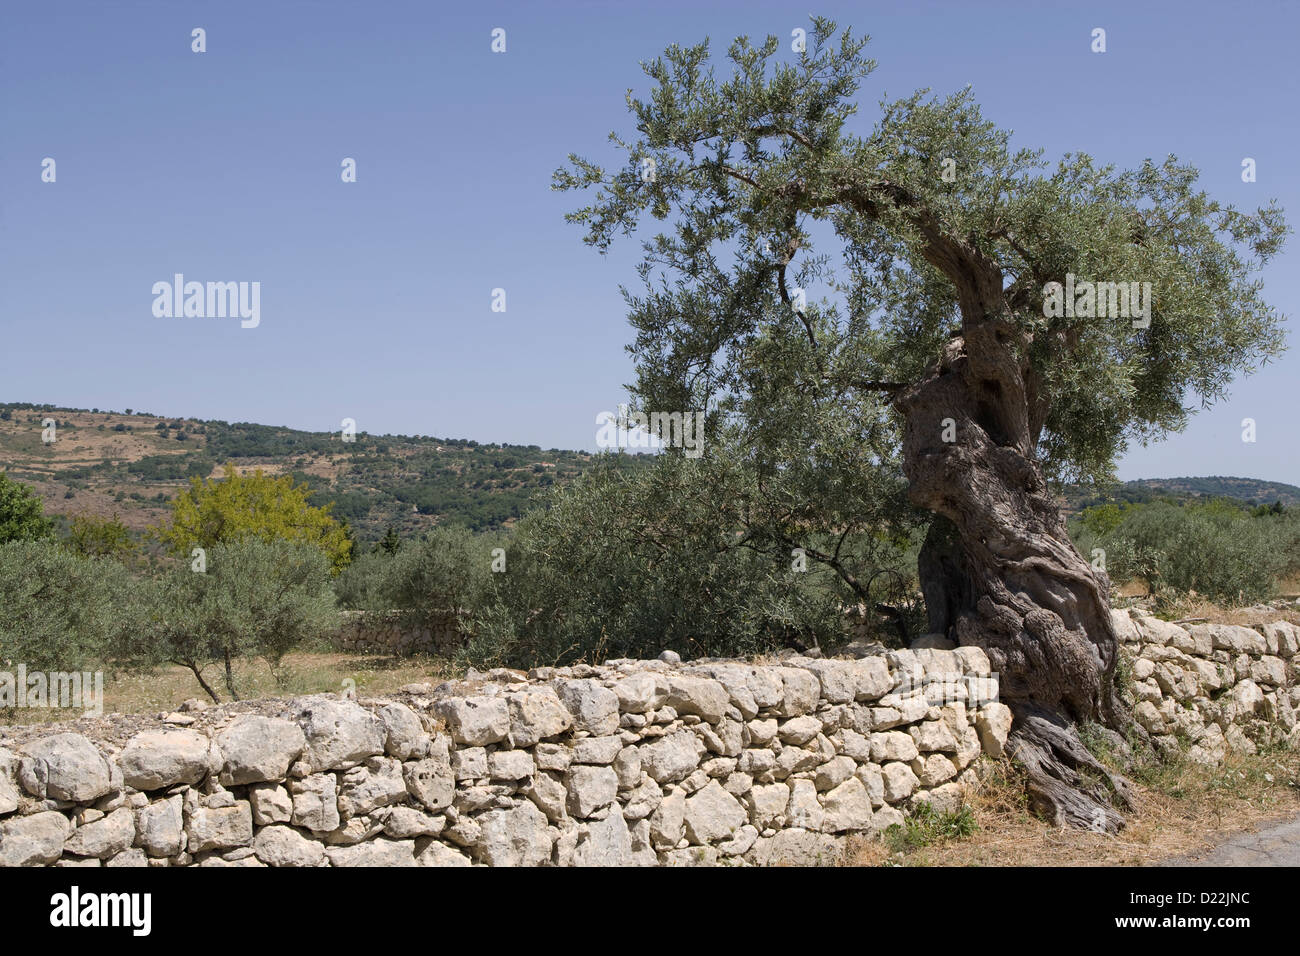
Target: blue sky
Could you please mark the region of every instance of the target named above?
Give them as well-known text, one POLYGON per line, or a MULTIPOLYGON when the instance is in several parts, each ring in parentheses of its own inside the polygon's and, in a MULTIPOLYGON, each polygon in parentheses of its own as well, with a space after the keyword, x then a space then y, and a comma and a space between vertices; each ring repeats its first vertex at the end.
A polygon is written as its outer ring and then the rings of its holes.
MULTIPOLYGON (((9 4, 0 33, 0 401, 33 401, 334 430, 349 416, 364 430, 562 447, 594 448, 596 413, 616 407, 633 376, 619 283, 635 284, 635 241, 601 258, 563 218, 576 197, 549 191, 550 174, 572 151, 603 159, 608 131, 629 129, 623 91, 645 88, 638 61, 709 35, 720 52, 738 33, 787 37, 818 11, 871 36, 879 68, 863 88, 862 111, 923 86, 944 94, 971 83, 987 116, 1052 157, 1076 149, 1127 167, 1171 152, 1203 169, 1202 185, 1223 200, 1253 207, 1273 197, 1300 213, 1295 45, 1300 15, 1283 3, 821 3, 815 8, 772 2, 480 3, 457 9, 429 2, 167 2, 9 4), (178 272, 198 281, 261 281, 261 325, 244 330, 237 319, 155 319, 151 287, 178 272), (1092 28, 1107 30, 1107 53, 1089 51, 1092 28), (207 30, 207 53, 190 52, 192 28, 207 30), (357 160, 357 183, 339 180, 343 157, 357 160), (1241 160, 1257 160, 1258 182, 1240 181, 1241 160), (489 50, 494 27, 506 29, 507 53, 489 50), (57 182, 40 182, 44 157, 57 161, 57 182), (506 289, 506 313, 491 311, 492 289, 506 289)), ((1293 400, 1300 356, 1292 353, 1234 388, 1231 400, 1197 417, 1186 432, 1124 458, 1120 477, 1229 474, 1300 483, 1293 400), (1256 419, 1258 441, 1242 443, 1240 422, 1256 419)), ((1298 239, 1264 273, 1269 300, 1290 317, 1299 312, 1298 239)))

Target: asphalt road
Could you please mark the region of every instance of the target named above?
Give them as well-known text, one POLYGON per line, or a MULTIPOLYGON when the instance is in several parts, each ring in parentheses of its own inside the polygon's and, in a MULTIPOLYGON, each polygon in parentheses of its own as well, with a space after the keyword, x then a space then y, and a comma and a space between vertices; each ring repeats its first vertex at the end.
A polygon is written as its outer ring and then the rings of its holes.
POLYGON ((1162 865, 1183 866, 1300 866, 1300 817, 1261 828, 1258 832, 1240 834, 1220 845, 1199 855, 1168 860, 1162 865))

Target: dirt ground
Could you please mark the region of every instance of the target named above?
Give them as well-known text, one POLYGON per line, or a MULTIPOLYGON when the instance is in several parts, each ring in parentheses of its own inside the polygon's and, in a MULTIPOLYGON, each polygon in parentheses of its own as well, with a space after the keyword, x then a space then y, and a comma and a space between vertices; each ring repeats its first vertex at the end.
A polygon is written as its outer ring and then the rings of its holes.
POLYGON ((1291 751, 1252 755, 1233 755, 1222 768, 1206 768, 1184 762, 1133 776, 1141 800, 1136 810, 1128 815, 1128 826, 1116 836, 1052 827, 1030 814, 1023 790, 1012 767, 1004 763, 989 774, 969 803, 977 828, 972 836, 937 841, 928 845, 894 852, 881 839, 857 839, 850 854, 851 866, 1131 866, 1181 864, 1245 832, 1266 828, 1300 815, 1300 754, 1291 751))

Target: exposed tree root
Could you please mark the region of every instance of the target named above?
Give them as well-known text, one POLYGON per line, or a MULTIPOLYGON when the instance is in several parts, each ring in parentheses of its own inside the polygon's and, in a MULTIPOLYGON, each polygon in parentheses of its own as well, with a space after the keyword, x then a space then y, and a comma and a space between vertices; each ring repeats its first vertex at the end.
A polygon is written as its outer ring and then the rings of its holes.
POLYGON ((1123 828, 1125 820, 1115 806, 1128 811, 1134 807, 1134 795, 1130 784, 1125 778, 1110 771, 1094 758, 1079 738, 1076 727, 1064 717, 1034 708, 1021 707, 1008 742, 1008 753, 1026 772, 1028 792, 1032 808, 1051 824, 1114 833, 1123 828))

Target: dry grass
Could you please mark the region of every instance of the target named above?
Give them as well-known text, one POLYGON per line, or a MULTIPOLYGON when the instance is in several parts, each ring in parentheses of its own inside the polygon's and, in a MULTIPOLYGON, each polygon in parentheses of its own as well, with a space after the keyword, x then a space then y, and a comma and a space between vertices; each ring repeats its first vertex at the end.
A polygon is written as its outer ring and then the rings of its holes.
POLYGON ((1135 781, 1141 799, 1137 810, 1128 815, 1128 826, 1117 836, 1051 827, 1029 813, 1022 783, 1010 764, 991 765, 981 785, 968 801, 979 828, 974 835, 892 854, 880 839, 856 838, 850 846, 849 866, 1142 866, 1196 854, 1216 845, 1234 833, 1300 812, 1300 752, 1275 752, 1256 755, 1232 755, 1221 768, 1208 768, 1180 761, 1135 772, 1135 781))
POLYGON ((1244 607, 1221 607, 1200 596, 1180 596, 1163 606, 1158 615, 1168 620, 1196 623, 1211 623, 1241 625, 1249 627, 1280 620, 1300 624, 1300 609, 1289 607, 1280 609, 1259 605, 1244 607))
MULTIPOLYGON (((387 695, 405 684, 424 682, 438 683, 458 675, 445 659, 418 657, 397 658, 373 654, 328 652, 295 652, 284 657, 279 682, 264 661, 240 661, 235 665, 236 685, 243 699, 343 691, 347 680, 353 681, 358 696, 371 697, 387 695)), ((194 698, 210 701, 189 670, 171 665, 149 673, 104 674, 104 713, 142 714, 174 711, 185 699, 194 698)), ((52 723, 80 716, 80 711, 26 708, 0 711, 0 724, 52 723)), ((210 666, 204 677, 225 701, 229 699, 220 669, 210 666)))

